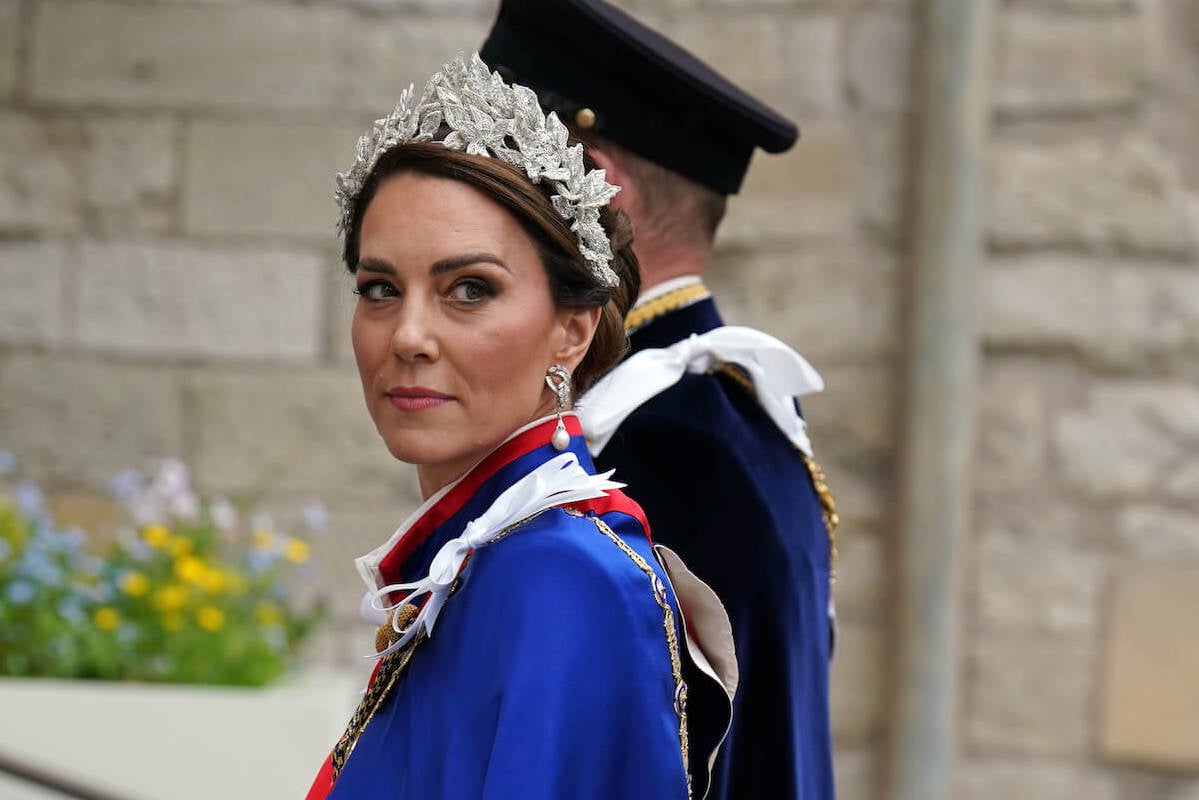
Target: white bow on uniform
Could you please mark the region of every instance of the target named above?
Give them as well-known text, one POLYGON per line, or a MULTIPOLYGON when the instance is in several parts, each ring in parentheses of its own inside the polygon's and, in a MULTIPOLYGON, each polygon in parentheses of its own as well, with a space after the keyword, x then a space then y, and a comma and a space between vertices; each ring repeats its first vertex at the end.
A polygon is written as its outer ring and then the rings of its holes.
POLYGON ((805 359, 783 342, 760 331, 740 326, 723 326, 701 334, 695 334, 666 348, 642 350, 626 359, 601 380, 580 400, 578 412, 592 455, 600 453, 623 421, 640 406, 679 381, 686 373, 701 374, 732 363, 745 371, 752 382, 759 403, 787 438, 806 455, 813 455, 804 420, 794 404, 795 398, 821 391, 824 387, 822 378, 805 359))

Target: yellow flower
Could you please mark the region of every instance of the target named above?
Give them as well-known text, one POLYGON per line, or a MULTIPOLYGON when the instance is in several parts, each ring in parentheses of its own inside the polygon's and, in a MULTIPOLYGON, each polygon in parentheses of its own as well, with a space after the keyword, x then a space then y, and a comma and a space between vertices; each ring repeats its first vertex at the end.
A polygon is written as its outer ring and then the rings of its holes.
POLYGON ((153 547, 160 548, 165 546, 171 541, 172 537, 169 529, 159 524, 153 524, 147 526, 143 529, 142 536, 145 541, 153 547))
POLYGON ((200 577, 198 582, 204 590, 210 593, 219 593, 225 588, 228 582, 224 574, 218 569, 206 568, 200 577))
POLYGON ((129 571, 124 574, 120 581, 120 588, 127 595, 136 597, 145 595, 149 591, 150 585, 150 581, 143 573, 135 571, 129 571))
POLYGON ((178 578, 186 583, 201 584, 204 579, 208 569, 202 560, 193 556, 185 556, 176 560, 175 567, 175 573, 178 578))
POLYGON ((171 612, 163 615, 161 619, 161 623, 164 630, 171 632, 177 632, 183 629, 185 625, 185 619, 182 614, 175 612, 171 612))
POLYGON ((290 561, 297 564, 306 562, 310 557, 310 548, 307 542, 302 540, 293 538, 288 540, 284 548, 284 556, 290 561))
POLYGON ((105 631, 113 631, 120 623, 121 619, 119 614, 115 609, 105 606, 96 610, 93 615, 93 622, 98 629, 105 631))
POLYGON ((165 613, 176 612, 185 605, 187 600, 187 591, 185 587, 173 583, 160 589, 154 595, 153 602, 156 608, 165 613))
POLYGON ((279 624, 282 619, 282 612, 279 606, 273 602, 263 601, 258 603, 255 610, 258 621, 264 625, 272 625, 279 624))
POLYGON ((225 620, 224 613, 219 609, 210 605, 206 605, 199 608, 196 613, 196 622, 204 629, 210 631, 216 631, 223 627, 225 620))
POLYGON ((276 539, 275 534, 267 530, 260 529, 254 531, 251 535, 252 544, 255 549, 262 550, 269 550, 274 546, 276 539))
POLYGON ((165 548, 170 555, 176 558, 181 558, 191 553, 193 546, 191 540, 183 537, 174 537, 166 544, 165 548))

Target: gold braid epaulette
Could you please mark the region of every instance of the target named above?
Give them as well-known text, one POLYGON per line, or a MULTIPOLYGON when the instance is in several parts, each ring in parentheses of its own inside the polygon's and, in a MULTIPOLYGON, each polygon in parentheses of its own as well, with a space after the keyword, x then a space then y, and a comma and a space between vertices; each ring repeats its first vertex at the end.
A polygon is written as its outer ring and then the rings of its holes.
POLYGON ((711 296, 710 290, 701 283, 697 283, 679 288, 663 295, 639 307, 634 308, 626 316, 624 326, 627 334, 670 312, 703 300, 711 296))
MULTIPOLYGON (((800 454, 809 474, 822 509, 822 516, 826 528, 830 552, 830 585, 835 584, 838 555, 835 532, 839 524, 839 516, 837 512, 835 499, 828 485, 825 473, 813 458, 802 452, 800 454)), ((750 378, 734 365, 726 364, 718 370, 719 374, 726 376, 756 397, 755 389, 750 378)))

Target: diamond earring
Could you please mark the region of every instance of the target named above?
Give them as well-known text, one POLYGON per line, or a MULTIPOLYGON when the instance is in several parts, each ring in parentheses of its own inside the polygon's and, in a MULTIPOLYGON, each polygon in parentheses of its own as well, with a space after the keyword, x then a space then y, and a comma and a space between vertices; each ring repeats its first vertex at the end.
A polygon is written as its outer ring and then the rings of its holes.
POLYGON ((549 388, 556 396, 558 422, 551 438, 551 443, 555 450, 562 451, 568 447, 570 440, 570 436, 563 422, 562 414, 568 405, 570 400, 571 380, 570 373, 564 365, 554 364, 547 368, 546 383, 549 388))

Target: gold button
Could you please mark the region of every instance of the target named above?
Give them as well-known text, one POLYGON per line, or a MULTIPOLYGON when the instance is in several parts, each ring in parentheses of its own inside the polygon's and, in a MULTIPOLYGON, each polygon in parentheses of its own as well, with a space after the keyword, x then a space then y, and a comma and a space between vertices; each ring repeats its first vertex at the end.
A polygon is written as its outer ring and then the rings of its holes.
POLYGON ((575 124, 580 128, 585 130, 593 128, 597 120, 597 114, 590 108, 582 108, 576 113, 575 120, 575 124))

